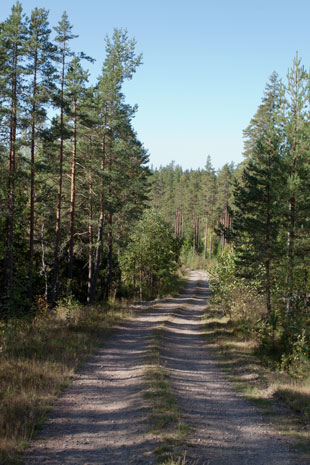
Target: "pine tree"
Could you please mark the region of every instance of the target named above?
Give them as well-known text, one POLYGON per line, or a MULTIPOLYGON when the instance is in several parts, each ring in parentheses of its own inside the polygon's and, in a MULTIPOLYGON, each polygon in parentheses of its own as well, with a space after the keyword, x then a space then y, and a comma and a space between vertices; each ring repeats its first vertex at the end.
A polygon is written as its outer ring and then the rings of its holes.
POLYGON ((68 17, 66 12, 64 12, 58 26, 54 28, 56 32, 55 40, 58 45, 58 60, 60 64, 60 87, 57 102, 60 109, 59 138, 60 138, 59 151, 59 165, 58 186, 57 199, 56 218, 55 237, 54 258, 52 279, 49 300, 52 306, 55 305, 55 301, 57 296, 59 266, 59 251, 61 235, 62 196, 63 182, 64 143, 66 137, 68 137, 65 128, 65 84, 67 59, 73 55, 69 47, 69 41, 77 37, 77 36, 72 33, 72 26, 69 22, 68 17))
POLYGON ((68 102, 71 106, 70 113, 72 124, 72 152, 71 171, 70 194, 70 231, 69 248, 68 271, 68 278, 71 286, 73 275, 73 249, 74 243, 75 221, 76 197, 76 177, 77 155, 78 132, 78 128, 85 119, 83 104, 85 103, 86 91, 86 84, 88 80, 88 72, 83 70, 78 57, 74 57, 70 65, 66 78, 66 91, 65 91, 68 102))
POLYGON ((22 101, 24 94, 24 87, 25 71, 24 64, 25 48, 24 46, 27 35, 27 30, 25 18, 20 1, 16 3, 12 8, 11 14, 7 20, 2 24, 1 30, 0 41, 2 73, 0 82, 3 105, 2 109, 3 119, 9 135, 9 140, 7 145, 9 161, 8 172, 7 209, 6 216, 6 241, 3 286, 4 293, 3 299, 8 298, 11 305, 13 302, 13 296, 14 288, 13 284, 14 268, 14 240, 15 218, 15 196, 17 149, 17 133, 21 125, 22 101))
POLYGON ((93 302, 95 295, 98 275, 102 257, 102 246, 104 225, 105 205, 107 206, 107 210, 106 214, 108 234, 107 242, 108 248, 108 285, 111 286, 112 277, 113 255, 112 249, 113 237, 113 232, 112 228, 113 220, 112 183, 114 168, 114 160, 115 156, 114 147, 114 143, 117 136, 117 128, 122 112, 121 108, 124 97, 121 91, 122 85, 125 80, 131 79, 137 67, 141 62, 142 56, 135 53, 135 49, 136 43, 134 39, 129 39, 127 31, 120 29, 115 29, 113 34, 112 39, 106 38, 106 51, 107 55, 103 65, 102 75, 99 78, 97 88, 97 101, 99 106, 98 110, 100 115, 102 152, 101 159, 101 176, 100 209, 98 224, 98 229, 95 259, 93 270, 93 274, 89 291, 88 301, 93 302), (107 186, 104 179, 108 179, 107 186))
POLYGON ((207 249, 209 258, 213 257, 212 256, 213 242, 213 231, 216 225, 216 210, 217 188, 217 177, 211 161, 211 157, 208 155, 205 169, 203 172, 203 184, 202 188, 203 192, 203 215, 205 218, 205 226, 204 249, 204 253, 205 259, 207 256, 207 249))
POLYGON ((35 228, 35 157, 39 139, 39 131, 46 119, 46 106, 50 101, 51 91, 55 89, 53 85, 53 80, 55 76, 55 69, 52 61, 55 57, 55 46, 51 43, 49 38, 51 32, 48 21, 48 10, 35 8, 32 12, 29 27, 29 38, 26 43, 26 47, 28 62, 27 70, 31 80, 29 87, 28 99, 30 132, 30 151, 31 155, 30 164, 30 223, 29 246, 29 268, 28 277, 29 281, 28 292, 29 301, 32 301, 33 275, 34 236, 35 228))

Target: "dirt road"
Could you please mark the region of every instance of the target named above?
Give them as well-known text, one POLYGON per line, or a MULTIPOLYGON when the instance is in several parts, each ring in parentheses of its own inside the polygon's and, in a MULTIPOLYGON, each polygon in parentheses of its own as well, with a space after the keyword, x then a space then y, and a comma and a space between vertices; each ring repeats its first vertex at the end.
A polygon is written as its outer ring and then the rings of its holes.
POLYGON ((146 312, 138 312, 135 318, 122 324, 115 332, 108 343, 93 357, 63 394, 52 413, 37 441, 32 444, 26 465, 106 465, 155 464, 157 459, 154 455, 157 439, 152 435, 148 421, 148 409, 143 398, 145 354, 155 328, 172 314, 166 327, 163 351, 163 359, 170 374, 172 383, 186 423, 193 427, 192 447, 188 449, 188 464, 203 465, 300 465, 294 455, 255 409, 230 387, 205 347, 201 333, 203 308, 209 291, 204 276, 201 272, 191 272, 187 289, 180 297, 159 302, 146 312))

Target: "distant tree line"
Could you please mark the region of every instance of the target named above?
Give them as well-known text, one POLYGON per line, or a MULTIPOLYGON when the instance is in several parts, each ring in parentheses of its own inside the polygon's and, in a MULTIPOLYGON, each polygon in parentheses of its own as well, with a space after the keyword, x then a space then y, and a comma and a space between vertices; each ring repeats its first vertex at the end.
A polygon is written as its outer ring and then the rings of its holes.
POLYGON ((173 162, 168 166, 153 170, 151 179, 150 200, 151 206, 157 209, 165 219, 174 229, 175 236, 183 239, 183 252, 194 252, 208 258, 216 256, 226 245, 226 235, 222 234, 223 227, 230 228, 231 218, 229 212, 232 205, 233 184, 237 169, 233 163, 224 165, 222 169, 217 171, 213 168, 210 156, 208 155, 205 168, 196 170, 184 170, 173 162))

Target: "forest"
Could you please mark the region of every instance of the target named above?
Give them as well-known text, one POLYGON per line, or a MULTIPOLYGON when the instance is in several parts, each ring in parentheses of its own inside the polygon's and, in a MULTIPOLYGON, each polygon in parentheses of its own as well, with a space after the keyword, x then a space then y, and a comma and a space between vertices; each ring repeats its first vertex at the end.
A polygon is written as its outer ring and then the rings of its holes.
POLYGON ((31 313, 42 300, 52 309, 59 300, 69 297, 88 304, 115 296, 154 295, 166 286, 181 260, 186 263, 191 259, 218 260, 212 272, 220 274, 227 260, 232 268, 229 289, 220 289, 225 283, 219 279, 217 294, 229 295, 226 305, 230 306, 232 282, 242 293, 252 292, 265 301, 266 318, 261 329, 267 339, 279 330, 285 348, 309 337, 307 314, 309 295, 309 124, 309 76, 297 54, 284 82, 275 72, 270 76, 260 105, 245 131, 244 160, 238 167, 231 163, 216 171, 208 155, 204 169, 184 171, 173 163, 155 170, 148 167, 148 154, 131 124, 137 108, 126 103, 122 88, 124 81, 132 79, 143 55, 137 53, 135 40, 130 38, 126 30, 115 29, 111 38, 106 37, 102 72, 95 85, 89 85, 87 63, 94 60, 83 52, 73 53, 69 45, 76 36, 65 12, 57 25, 51 30, 46 9, 34 8, 29 18, 23 13, 22 5, 17 1, 8 19, 1 24, 0 138, 1 202, 0 237, 1 291, 0 313, 3 318, 31 313), (167 249, 151 255, 157 227, 158 244, 165 242, 167 249))
MULTIPOLYGON (((239 335, 255 341, 255 353, 265 365, 290 374, 306 377, 310 364, 310 76, 297 53, 284 80, 274 71, 266 85, 260 104, 244 132, 244 161, 238 165, 228 163, 216 170, 209 155, 203 168, 186 170, 174 162, 158 168, 149 167, 149 154, 135 131, 133 120, 138 108, 127 103, 123 88, 125 82, 132 79, 143 58, 126 29, 115 29, 111 37, 106 37, 101 73, 92 86, 87 66, 95 60, 85 52, 73 53, 71 43, 77 36, 67 14, 63 14, 56 26, 50 27, 47 9, 35 8, 28 17, 17 0, 7 18, 0 25, 0 355, 10 368, 22 354, 41 354, 46 349, 48 364, 65 373, 56 363, 67 349, 54 347, 56 359, 50 360, 49 343, 44 347, 47 331, 62 332, 69 345, 67 373, 78 365, 78 352, 94 350, 91 340, 101 341, 100 324, 107 324, 110 309, 125 302, 162 297, 180 288, 187 269, 202 269, 208 273, 212 295, 210 302, 216 308, 221 308, 239 335), (40 332, 42 339, 36 338, 34 328, 40 332)), ((8 436, 6 421, 0 422, 0 432, 8 436)), ((121 317, 114 314, 111 325, 121 317)), ((12 397, 8 397, 7 405, 12 405, 12 397)))
POLYGON ((50 38, 52 32, 48 23, 48 12, 42 8, 33 10, 29 19, 25 16, 18 1, 13 8, 11 15, 1 26, 1 160, 1 240, 0 244, 1 280, 1 315, 28 312, 36 300, 43 298, 52 308, 60 297, 72 295, 81 301, 91 303, 99 296, 103 298, 112 293, 118 278, 118 257, 145 205, 147 179, 149 171, 146 165, 148 157, 131 124, 136 108, 126 104, 122 89, 123 82, 132 78, 142 59, 135 49, 135 42, 125 30, 115 29, 112 38, 106 38, 106 55, 102 67, 102 73, 93 87, 88 84, 89 73, 85 67, 92 59, 83 53, 75 54, 70 50, 70 43, 76 36, 65 12, 54 30, 54 40, 50 38))
POLYGON ((309 296, 310 222, 309 197, 310 193, 309 148, 310 135, 309 114, 310 109, 309 76, 297 54, 284 82, 274 71, 266 85, 262 101, 244 133, 244 160, 239 166, 227 165, 216 172, 209 157, 204 169, 183 172, 181 168, 172 164, 153 173, 151 188, 151 203, 174 227, 175 235, 183 238, 182 254, 185 262, 205 266, 210 274, 214 302, 220 303, 232 318, 242 324, 244 331, 252 334, 259 342, 262 351, 284 369, 310 358, 309 296), (201 258, 210 260, 203 264, 201 258))
POLYGON ((231 163, 215 171, 209 155, 203 169, 185 171, 173 162, 158 169, 148 168, 148 154, 131 124, 137 107, 127 105, 122 89, 123 82, 132 79, 143 58, 125 29, 115 29, 112 38, 106 37, 102 72, 95 85, 89 85, 87 63, 94 60, 83 52, 73 53, 69 45, 76 36, 65 12, 56 27, 50 28, 46 9, 35 8, 27 18, 17 1, 8 19, 1 24, 0 138, 1 202, 0 237, 1 291, 0 311, 2 319, 30 314, 44 302, 52 309, 61 299, 72 298, 84 304, 107 300, 110 296, 153 296, 170 285, 172 276, 181 262, 209 267, 214 276, 214 295, 226 300, 223 304, 230 308, 235 300, 234 294, 252 294, 264 302, 264 316, 261 320, 261 335, 266 344, 278 334, 282 345, 294 351, 301 340, 306 352, 310 335, 308 327, 309 273, 309 130, 309 76, 297 54, 285 82, 275 73, 270 76, 260 105, 245 131, 244 160, 238 167, 231 163))
MULTIPOLYGON (((228 199, 233 170, 233 166, 225 166, 218 175, 218 191, 215 199, 215 172, 208 158, 206 171, 182 173, 181 168, 171 166, 154 172, 147 166, 148 155, 131 124, 137 108, 127 105, 122 90, 122 82, 132 78, 143 57, 136 53, 135 41, 129 38, 126 30, 115 30, 112 38, 106 38, 106 57, 103 62, 102 73, 93 87, 88 84, 89 73, 85 67, 92 59, 83 53, 75 54, 70 50, 70 41, 76 37, 65 12, 54 31, 55 38, 52 42, 47 10, 35 9, 27 19, 23 13, 21 4, 17 1, 10 16, 1 26, 1 185, 1 313, 2 317, 24 315, 43 299, 53 308, 59 299, 71 296, 84 303, 105 299, 114 294, 120 295, 141 290, 141 285, 132 285, 141 270, 129 271, 128 262, 131 250, 125 248, 137 237, 137 221, 152 221, 140 218, 146 207, 152 207, 166 222, 174 227, 175 245, 174 268, 184 237, 189 251, 193 224, 195 228, 193 248, 199 251, 203 227, 209 238, 204 243, 211 258, 213 247, 214 225, 223 215, 227 215, 228 199), (186 206, 177 200, 185 194, 175 184, 182 182, 186 177, 186 206)), ((154 293, 159 289, 155 274, 144 268, 143 275, 144 288, 154 293)), ((161 221, 153 215, 153 222, 161 221)))

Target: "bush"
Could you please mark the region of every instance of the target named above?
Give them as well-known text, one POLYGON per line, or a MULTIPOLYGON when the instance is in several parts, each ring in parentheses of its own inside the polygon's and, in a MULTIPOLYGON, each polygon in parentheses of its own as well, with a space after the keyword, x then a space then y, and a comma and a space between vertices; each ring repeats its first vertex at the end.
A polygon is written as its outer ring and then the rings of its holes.
POLYGON ((172 229, 169 226, 154 210, 146 210, 131 236, 131 240, 122 257, 120 263, 122 275, 122 281, 129 291, 135 295, 150 297, 167 291, 172 283, 176 271, 179 265, 179 258, 181 246, 181 241, 173 237, 172 229))
POLYGON ((247 281, 236 276, 236 266, 234 253, 232 249, 226 248, 219 256, 216 263, 208 269, 211 278, 210 283, 212 294, 211 303, 219 305, 228 315, 231 320, 238 326, 239 330, 245 334, 254 334, 256 330, 256 325, 258 320, 265 316, 263 297, 258 293, 255 283, 247 281))

